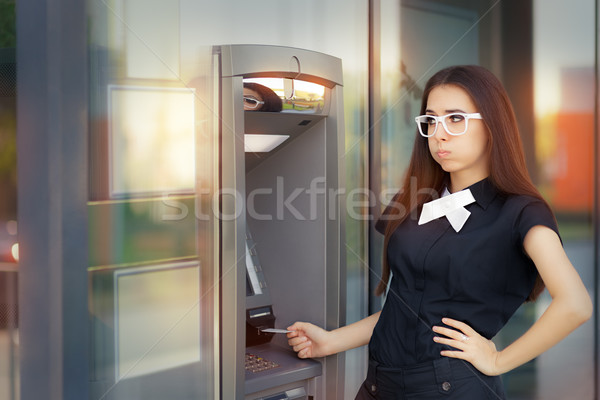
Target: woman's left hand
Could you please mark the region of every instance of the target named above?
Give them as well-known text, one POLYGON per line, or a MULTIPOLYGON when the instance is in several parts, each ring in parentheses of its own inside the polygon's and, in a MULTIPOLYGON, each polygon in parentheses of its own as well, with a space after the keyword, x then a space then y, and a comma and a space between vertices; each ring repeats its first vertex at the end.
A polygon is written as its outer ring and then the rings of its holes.
POLYGON ((495 345, 492 341, 485 338, 479 334, 468 325, 462 322, 448 318, 443 318, 441 322, 455 329, 451 329, 446 327, 434 326, 433 331, 446 337, 438 336, 434 337, 435 342, 449 346, 459 350, 442 350, 440 355, 448 357, 462 359, 469 362, 482 373, 486 375, 492 376, 501 374, 496 367, 496 361, 499 353, 496 349, 495 345))

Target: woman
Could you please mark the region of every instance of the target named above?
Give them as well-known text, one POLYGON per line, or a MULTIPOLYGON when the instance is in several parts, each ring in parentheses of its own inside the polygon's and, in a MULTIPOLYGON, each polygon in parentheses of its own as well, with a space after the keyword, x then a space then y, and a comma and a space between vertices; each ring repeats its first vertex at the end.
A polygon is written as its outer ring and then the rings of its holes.
POLYGON ((308 323, 298 322, 289 327, 288 341, 300 358, 325 356, 369 343, 370 362, 367 377, 356 399, 505 399, 499 375, 511 370, 536 357, 563 339, 592 315, 592 303, 581 280, 563 250, 553 214, 528 177, 515 116, 504 88, 492 73, 479 66, 455 66, 440 71, 431 78, 425 87, 420 116, 416 118, 417 134, 403 188, 394 198, 376 226, 385 235, 383 275, 376 292, 380 295, 390 285, 383 310, 353 324, 329 332, 308 323), (491 340, 523 302, 535 300, 545 286, 552 297, 550 306, 525 334, 500 352, 491 340))

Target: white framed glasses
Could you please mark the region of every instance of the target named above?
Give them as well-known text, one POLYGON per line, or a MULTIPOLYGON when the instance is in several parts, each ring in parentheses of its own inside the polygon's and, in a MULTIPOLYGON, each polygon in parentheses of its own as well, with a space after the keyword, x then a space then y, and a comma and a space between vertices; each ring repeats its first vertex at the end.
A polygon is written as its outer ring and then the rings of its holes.
POLYGON ((441 116, 427 115, 422 115, 415 117, 415 121, 417 124, 419 132, 423 137, 432 137, 437 131, 439 123, 441 122, 445 130, 451 135, 457 136, 466 133, 469 119, 482 119, 481 113, 461 113, 457 112, 441 116))
POLYGON ((258 107, 260 105, 265 105, 264 101, 259 101, 258 99, 251 97, 244 96, 243 98, 244 102, 244 107, 248 109, 254 109, 258 107))

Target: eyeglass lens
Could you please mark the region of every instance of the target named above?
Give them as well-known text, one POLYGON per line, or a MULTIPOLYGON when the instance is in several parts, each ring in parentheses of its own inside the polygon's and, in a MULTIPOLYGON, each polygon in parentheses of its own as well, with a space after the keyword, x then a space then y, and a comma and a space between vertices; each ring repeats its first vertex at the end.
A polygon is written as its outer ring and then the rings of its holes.
MULTIPOLYGON (((451 114, 446 116, 443 120, 443 124, 445 129, 450 133, 459 135, 466 132, 467 124, 467 119, 465 116, 458 114, 451 114)), ((418 124, 421 134, 428 136, 434 135, 438 127, 438 123, 436 119, 432 116, 423 116, 419 119, 420 123, 418 124)))
POLYGON ((251 108, 255 108, 259 105, 259 101, 256 99, 249 97, 244 97, 244 102, 247 107, 251 108))

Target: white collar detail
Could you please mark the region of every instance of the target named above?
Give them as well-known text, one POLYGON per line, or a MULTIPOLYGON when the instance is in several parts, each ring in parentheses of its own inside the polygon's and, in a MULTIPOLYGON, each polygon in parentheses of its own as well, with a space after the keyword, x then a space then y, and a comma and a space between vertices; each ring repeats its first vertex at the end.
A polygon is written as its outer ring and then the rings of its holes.
POLYGON ((471 214, 471 213, 463 207, 476 201, 469 188, 452 194, 446 188, 441 198, 429 202, 424 204, 418 224, 422 225, 445 215, 448 220, 456 232, 459 232, 471 214))

